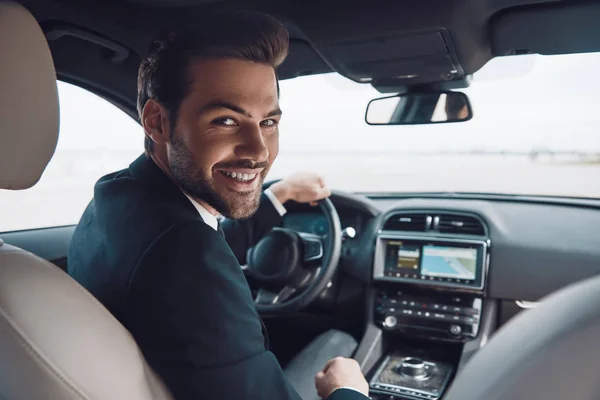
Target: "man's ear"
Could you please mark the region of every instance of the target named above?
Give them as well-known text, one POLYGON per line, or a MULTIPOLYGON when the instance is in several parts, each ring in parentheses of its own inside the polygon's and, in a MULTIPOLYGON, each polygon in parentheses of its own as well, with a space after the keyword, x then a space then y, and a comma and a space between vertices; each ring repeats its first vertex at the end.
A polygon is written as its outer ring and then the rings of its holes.
POLYGON ((169 142, 170 138, 170 125, 167 111, 162 104, 150 98, 146 103, 142 111, 141 121, 146 135, 156 144, 164 144, 169 142))

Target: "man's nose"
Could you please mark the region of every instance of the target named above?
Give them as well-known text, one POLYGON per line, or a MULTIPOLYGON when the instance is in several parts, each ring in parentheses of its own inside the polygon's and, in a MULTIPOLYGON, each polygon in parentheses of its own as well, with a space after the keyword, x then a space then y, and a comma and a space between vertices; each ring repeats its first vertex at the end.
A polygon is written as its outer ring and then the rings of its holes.
POLYGON ((238 157, 251 159, 259 162, 264 161, 268 158, 269 152, 265 142, 264 137, 258 124, 247 126, 240 130, 240 140, 235 152, 238 157))

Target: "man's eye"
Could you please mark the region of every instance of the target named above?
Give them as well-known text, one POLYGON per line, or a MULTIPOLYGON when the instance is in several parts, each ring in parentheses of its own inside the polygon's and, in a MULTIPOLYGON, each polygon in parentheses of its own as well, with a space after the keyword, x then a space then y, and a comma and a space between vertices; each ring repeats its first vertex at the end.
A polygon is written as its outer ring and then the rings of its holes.
POLYGON ((212 122, 219 125, 231 126, 235 126, 237 125, 236 121, 232 118, 227 117, 225 118, 221 118, 214 121, 212 122))
POLYGON ((272 119, 270 119, 262 121, 262 124, 263 126, 272 127, 276 125, 277 125, 277 121, 272 119))

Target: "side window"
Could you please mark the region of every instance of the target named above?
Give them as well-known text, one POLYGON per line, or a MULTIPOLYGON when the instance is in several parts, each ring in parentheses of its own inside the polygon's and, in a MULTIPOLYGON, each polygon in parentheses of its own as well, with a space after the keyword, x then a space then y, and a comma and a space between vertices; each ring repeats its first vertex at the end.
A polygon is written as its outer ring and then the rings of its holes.
POLYGON ((143 130, 137 122, 118 108, 95 94, 76 86, 58 81, 58 87, 61 111, 59 140, 55 153, 40 180, 35 186, 27 190, 19 191, 0 190, 0 209, 2 213, 0 220, 0 232, 60 226, 76 224, 93 195, 93 186, 100 177, 108 173, 125 168, 138 156, 143 152, 143 130))

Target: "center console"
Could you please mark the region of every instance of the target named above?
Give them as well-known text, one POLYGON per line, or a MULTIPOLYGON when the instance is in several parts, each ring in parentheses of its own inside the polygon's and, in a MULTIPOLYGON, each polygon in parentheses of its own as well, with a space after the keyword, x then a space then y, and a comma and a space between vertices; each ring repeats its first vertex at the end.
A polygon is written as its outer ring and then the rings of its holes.
MULTIPOLYGON (((470 355, 486 342, 490 323, 490 316, 486 310, 485 287, 489 258, 490 244, 482 221, 469 217, 482 225, 481 235, 450 235, 426 229, 421 232, 402 232, 382 229, 376 238, 372 277, 373 283, 369 295, 370 326, 357 352, 357 358, 368 376, 372 399, 441 399, 450 385, 457 371, 470 355)), ((466 217, 455 217, 456 221, 467 221, 466 217)), ((429 221, 440 217, 428 217, 429 221)))
POLYGON ((420 358, 412 357, 406 354, 396 352, 387 356, 383 361, 371 380, 370 385, 371 391, 377 394, 382 394, 403 395, 404 397, 426 399, 434 399, 439 398, 446 388, 452 375, 453 369, 452 365, 448 363, 427 361, 420 358))

